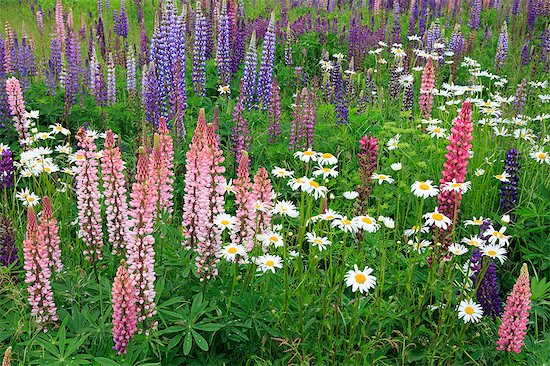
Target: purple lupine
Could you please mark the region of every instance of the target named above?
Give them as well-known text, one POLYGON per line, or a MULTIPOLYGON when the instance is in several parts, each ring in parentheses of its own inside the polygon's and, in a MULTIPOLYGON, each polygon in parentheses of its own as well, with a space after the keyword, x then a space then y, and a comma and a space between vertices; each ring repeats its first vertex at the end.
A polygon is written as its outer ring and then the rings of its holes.
POLYGON ((240 162, 242 151, 248 151, 250 146, 251 139, 248 121, 244 116, 244 94, 243 83, 241 83, 241 88, 239 97, 233 111, 232 120, 233 124, 231 136, 232 145, 231 146, 231 150, 236 162, 240 162))
POLYGON ((115 67, 113 55, 110 51, 108 55, 107 66, 107 102, 110 107, 116 103, 116 84, 115 67))
POLYGON ((8 110, 9 110, 7 97, 5 85, 6 83, 5 55, 5 46, 4 39, 0 33, 0 128, 5 128, 5 125, 1 122, 8 121, 9 117, 8 110))
POLYGON ((530 50, 530 39, 528 38, 526 38, 524 42, 524 44, 521 50, 521 65, 524 67, 528 65, 530 61, 530 55, 531 57, 530 50))
POLYGON ((232 32, 231 47, 231 72, 233 76, 238 72, 239 64, 245 59, 246 45, 246 33, 244 15, 243 17, 239 16, 236 20, 235 24, 231 27, 232 32))
POLYGON ((7 217, 3 215, 0 215, 0 263, 6 267, 18 262, 19 259, 17 247, 15 245, 15 232, 11 220, 7 217))
POLYGON ((0 192, 8 189, 14 187, 14 164, 12 152, 9 148, 2 148, 0 145, 0 192))
POLYGON ((158 80, 158 89, 161 115, 165 117, 169 117, 169 97, 171 88, 173 85, 173 71, 171 65, 171 45, 173 42, 172 27, 175 23, 173 5, 172 0, 164 1, 159 25, 155 29, 150 51, 150 61, 155 61, 156 73, 158 80))
POLYGON ((537 13, 537 1, 535 0, 529 0, 527 1, 528 5, 528 8, 526 26, 527 33, 531 34, 532 35, 534 31, 535 22, 537 13))
POLYGON ((132 45, 128 45, 128 50, 126 60, 126 89, 129 95, 133 98, 136 94, 136 64, 134 48, 132 45))
POLYGON ((62 68, 62 47, 61 42, 57 35, 52 34, 50 49, 51 50, 49 63, 50 81, 48 84, 49 90, 52 95, 55 94, 57 85, 61 76, 62 68))
POLYGON ((503 67, 507 57, 509 41, 508 43, 508 36, 507 25, 504 21, 499 37, 498 42, 497 49, 494 62, 494 66, 497 70, 503 67))
POLYGON ((294 109, 293 120, 290 127, 290 135, 289 148, 293 150, 313 148, 314 142, 314 128, 316 120, 315 115, 315 93, 309 91, 304 87, 300 93, 297 93, 294 109))
POLYGON ((267 110, 269 103, 273 78, 273 71, 275 55, 275 45, 276 41, 275 26, 275 15, 272 13, 263 42, 260 67, 258 75, 258 88, 257 90, 258 100, 264 110, 267 110))
POLYGON ((349 116, 348 101, 346 93, 346 88, 345 81, 342 74, 341 66, 341 62, 342 61, 338 60, 331 72, 331 81, 333 85, 332 87, 334 95, 333 102, 335 106, 337 122, 339 124, 347 124, 349 121, 349 116))
POLYGON ((43 18, 43 14, 41 9, 39 9, 36 13, 36 18, 37 26, 39 30, 40 35, 42 36, 44 32, 44 25, 43 18))
POLYGON ((227 7, 224 0, 222 3, 221 12, 219 16, 217 31, 217 61, 218 77, 220 85, 227 85, 230 81, 230 69, 231 65, 230 48, 230 21, 227 12, 227 7))
POLYGON ((172 86, 172 95, 174 95, 171 105, 171 114, 175 120, 177 136, 182 139, 185 135, 185 127, 183 123, 185 109, 187 108, 186 75, 185 71, 186 59, 185 51, 186 49, 186 29, 185 14, 183 13, 178 17, 176 17, 175 26, 173 30, 174 36, 173 38, 171 56, 174 83, 172 86))
MULTIPOLYGON (((491 260, 477 290, 476 295, 477 299, 482 307, 484 316, 491 316, 494 320, 502 315, 502 301, 499 295, 499 290, 497 274, 495 263, 491 260)), ((479 275, 479 271, 475 276, 479 275)))
POLYGON ((206 61, 208 42, 208 36, 207 29, 208 25, 201 9, 200 3, 197 3, 197 10, 195 14, 195 26, 194 31, 195 35, 193 51, 193 72, 192 74, 193 86, 195 93, 199 96, 206 96, 206 61))
POLYGON ((394 24, 392 32, 392 43, 397 43, 401 44, 402 42, 401 31, 401 26, 399 20, 400 15, 400 11, 399 0, 393 0, 393 20, 394 24))
POLYGON ((518 191, 517 191, 519 179, 519 171, 520 167, 519 158, 519 151, 513 148, 508 150, 504 164, 504 170, 509 176, 507 181, 502 181, 500 187, 500 208, 503 213, 509 213, 516 207, 518 200, 518 191))
POLYGON ((161 115, 159 99, 158 86, 158 81, 155 70, 155 63, 150 63, 147 69, 147 74, 145 82, 145 96, 144 101, 146 118, 148 122, 153 124, 155 128, 158 127, 159 119, 161 115))
POLYGON ((116 18, 116 20, 115 33, 122 37, 127 38, 128 34, 128 17, 126 11, 126 9, 125 0, 121 0, 120 5, 120 9, 116 18))
POLYGON ((473 5, 471 8, 468 22, 468 26, 472 29, 476 30, 479 29, 480 21, 480 15, 482 7, 482 0, 473 0, 473 5))
POLYGON ((145 28, 144 24, 142 21, 140 28, 140 51, 139 58, 141 67, 142 66, 146 65, 147 63, 148 58, 147 58, 149 46, 149 41, 145 28))
POLYGON ((67 74, 64 81, 65 97, 65 110, 67 115, 71 106, 75 103, 79 85, 81 66, 80 43, 74 32, 69 32, 66 38, 67 42, 66 46, 67 74))
POLYGON ((511 11, 514 16, 518 14, 519 13, 520 1, 521 0, 513 0, 512 8, 511 11))
POLYGON ((542 40, 541 49, 540 62, 547 67, 550 62, 550 25, 548 25, 541 36, 541 42, 542 40))
POLYGON ((93 93, 97 106, 103 106, 107 105, 107 86, 104 75, 102 65, 97 58, 95 50, 92 55, 92 59, 90 61, 90 89, 93 93))
POLYGON ((105 58, 106 50, 106 48, 105 35, 103 22, 101 16, 98 19, 97 23, 96 32, 96 39, 99 45, 100 51, 102 58, 105 58))
POLYGON ((277 76, 275 76, 273 82, 270 102, 269 115, 270 124, 269 129, 269 143, 275 143, 278 139, 281 132, 280 118, 281 116, 281 109, 280 90, 277 76))
POLYGON ((256 34, 254 30, 251 35, 250 44, 248 50, 246 54, 244 66, 243 81, 243 97, 247 106, 249 110, 254 106, 256 101, 257 73, 257 61, 256 38, 256 34))

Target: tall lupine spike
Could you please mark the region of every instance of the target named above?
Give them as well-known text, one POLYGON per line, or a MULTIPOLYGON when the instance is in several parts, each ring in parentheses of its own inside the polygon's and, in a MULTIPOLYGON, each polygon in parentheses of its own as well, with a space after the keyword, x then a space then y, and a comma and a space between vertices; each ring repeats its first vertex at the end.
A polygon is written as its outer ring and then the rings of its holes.
POLYGON ((157 132, 154 136, 154 144, 150 160, 150 172, 149 176, 152 193, 154 197, 154 202, 156 215, 155 215, 157 222, 161 217, 161 213, 166 210, 170 215, 173 196, 173 190, 172 186, 173 180, 169 174, 167 158, 164 154, 163 148, 160 143, 160 137, 157 132))
POLYGON ((65 26, 64 22, 63 9, 62 5, 61 0, 57 0, 56 2, 55 13, 55 30, 62 44, 64 43, 65 39, 65 26))
POLYGON ((148 67, 144 85, 145 96, 144 101, 146 118, 148 122, 153 124, 156 128, 161 114, 160 105, 158 83, 156 72, 156 68, 155 63, 151 62, 148 67))
POLYGON ((41 220, 38 231, 38 240, 40 245, 45 247, 47 251, 47 259, 49 267, 51 271, 60 272, 63 267, 61 260, 61 256, 59 230, 57 221, 53 214, 49 197, 46 196, 42 198, 42 207, 43 207, 41 220))
POLYGON ((237 208, 236 217, 237 222, 236 229, 231 235, 231 243, 244 245, 247 252, 252 250, 254 245, 255 223, 254 197, 251 191, 252 184, 250 180, 249 167, 250 162, 247 151, 242 151, 237 172, 237 178, 234 182, 234 188, 236 204, 237 208))
POLYGON ((156 313, 155 306, 155 293, 154 282, 156 278, 154 267, 155 259, 153 228, 154 215, 155 209, 153 192, 149 182, 149 163, 145 148, 139 147, 136 178, 132 188, 129 214, 130 220, 129 238, 127 245, 127 258, 131 280, 135 287, 136 300, 138 307, 138 321, 141 325, 139 331, 148 334, 150 329, 155 327, 156 322, 151 320, 156 313))
POLYGON ((120 148, 115 145, 115 137, 112 130, 107 130, 105 140, 105 146, 101 158, 101 165, 105 202, 105 209, 107 222, 106 224, 109 236, 109 241, 113 246, 112 250, 113 254, 123 255, 128 239, 129 232, 128 209, 126 183, 125 177, 123 172, 124 168, 124 163, 121 157, 120 148))
POLYGON ((525 103, 527 98, 527 79, 525 78, 517 85, 514 102, 514 106, 515 110, 518 115, 523 113, 525 107, 525 103))
POLYGON ((260 167, 254 177, 254 182, 252 188, 252 198, 254 206, 256 218, 256 227, 259 234, 263 233, 270 228, 271 222, 271 211, 273 207, 272 190, 272 186, 266 168, 260 167))
POLYGON ((108 105, 111 106, 116 103, 116 82, 115 65, 113 55, 110 51, 108 55, 107 70, 107 97, 108 105))
POLYGON ((126 89, 130 97, 133 98, 136 96, 136 62, 134 48, 132 45, 128 45, 128 48, 126 60, 126 89))
POLYGON ((102 259, 102 249, 103 245, 102 230, 102 222, 100 204, 98 165, 96 147, 95 143, 88 135, 84 128, 80 127, 77 133, 76 138, 79 143, 80 149, 76 154, 76 164, 77 168, 76 177, 77 182, 76 187, 79 222, 83 241, 86 248, 84 252, 87 261, 91 262, 94 267, 98 261, 102 259))
POLYGON ((502 181, 500 185, 500 208, 503 213, 511 213, 518 203, 518 188, 520 164, 519 159, 520 154, 518 150, 512 147, 506 154, 506 158, 504 162, 504 170, 509 176, 507 181, 502 181))
POLYGON ((53 293, 50 280, 51 273, 48 261, 48 255, 47 248, 39 240, 37 219, 33 208, 29 207, 27 213, 27 228, 26 237, 23 242, 24 262, 24 268, 26 272, 25 281, 28 285, 27 290, 29 294, 28 299, 31 309, 31 313, 40 328, 46 331, 50 323, 56 322, 58 318, 56 314, 57 310, 53 297, 53 293))
POLYGON ((6 91, 8 99, 8 103, 14 126, 18 133, 19 137, 19 142, 24 149, 28 149, 29 142, 29 133, 30 121, 27 115, 20 82, 15 77, 11 77, 6 82, 6 91))
POLYGON ((219 274, 216 266, 220 259, 219 251, 222 243, 222 229, 215 224, 215 220, 218 215, 225 213, 224 208, 224 196, 225 192, 224 185, 225 180, 223 174, 225 173, 223 152, 219 147, 219 140, 215 133, 213 124, 209 124, 206 129, 204 138, 205 142, 201 154, 199 178, 201 185, 198 201, 198 230, 197 235, 199 239, 197 247, 197 255, 196 259, 197 271, 201 281, 207 280, 219 274))
POLYGON ((161 202, 163 208, 165 208, 170 215, 173 213, 173 193, 174 171, 174 154, 173 141, 167 126, 167 122, 165 118, 161 116, 159 124, 159 145, 164 159, 164 163, 167 172, 166 181, 167 186, 164 187, 165 191, 164 198, 161 202))
POLYGON ((7 216, 0 215, 0 262, 2 266, 18 265, 19 259, 17 246, 16 248, 15 244, 15 233, 12 222, 7 216))
POLYGON ((6 72, 5 65, 6 51, 4 39, 0 33, 0 129, 5 127, 2 121, 7 121, 9 118, 9 109, 7 96, 6 91, 6 72))
POLYGON ((244 115, 244 106, 243 83, 241 83, 241 91, 233 111, 232 119, 233 125, 231 136, 231 154, 235 157, 235 161, 240 161, 240 155, 242 151, 249 149, 251 140, 250 131, 248 121, 244 115))
POLYGON ((222 0, 221 10, 217 30, 218 33, 217 38, 217 59, 218 77, 220 84, 225 85, 229 84, 230 80, 230 69, 231 65, 230 48, 230 28, 231 26, 229 17, 227 13, 227 8, 225 0, 222 0))
POLYGON ((316 120, 315 113, 315 94, 313 91, 309 91, 304 87, 301 93, 297 93, 293 116, 293 120, 290 127, 290 135, 289 148, 292 150, 313 148, 314 142, 314 128, 316 120))
POLYGON ((482 8, 482 0, 474 0, 470 12, 469 16, 468 25, 471 29, 475 30, 479 29, 480 21, 480 15, 482 8))
POLYGON ((285 64, 288 66, 292 66, 293 62, 292 47, 292 35, 290 27, 290 24, 289 24, 286 31, 285 36, 285 41, 284 56, 285 64))
POLYGON ((126 354, 126 349, 129 342, 133 337, 137 329, 137 325, 138 317, 136 305, 136 290, 128 272, 126 261, 122 260, 117 270, 112 289, 112 300, 113 314, 112 318, 113 324, 113 335, 114 345, 113 349, 117 351, 119 355, 126 354))
POLYGON ((243 86, 243 90, 242 95, 249 110, 256 104, 257 73, 257 60, 256 37, 256 33, 254 30, 250 40, 250 44, 246 54, 245 60, 243 77, 242 82, 243 86))
POLYGON ((268 109, 271 94, 271 90, 273 78, 275 54, 275 45, 276 41, 275 26, 275 15, 273 11, 263 40, 260 68, 258 76, 258 99, 264 110, 268 109))
POLYGON ((425 67, 422 74, 422 81, 421 85, 420 94, 419 105, 424 117, 429 118, 431 114, 433 102, 433 92, 435 81, 435 75, 434 71, 433 58, 429 57, 425 67))
POLYGON ((0 192, 10 189, 14 186, 14 175, 15 169, 12 151, 8 148, 0 147, 0 192))
POLYGON ((337 124, 347 124, 349 120, 348 97, 346 91, 346 86, 345 81, 343 77, 343 72, 341 68, 341 62, 339 59, 332 71, 331 77, 335 108, 336 112, 337 124))
POLYGON ((271 96, 270 100, 269 117, 270 122, 269 131, 269 142, 274 143, 278 140, 281 133, 281 126, 280 122, 281 112, 281 106, 280 89, 277 76, 275 76, 273 82, 271 96))
POLYGON ((439 230, 439 242, 446 246, 450 245, 452 240, 452 235, 457 222, 462 193, 458 191, 447 189, 446 186, 449 182, 464 183, 466 178, 466 169, 469 158, 469 151, 471 146, 473 126, 471 120, 471 102, 465 101, 462 106, 457 118, 453 121, 453 126, 451 129, 450 144, 447 148, 446 160, 440 183, 440 192, 438 196, 438 211, 452 220, 452 223, 447 230, 439 230))
POLYGON ((378 146, 378 140, 374 137, 366 134, 359 142, 361 151, 358 156, 360 183, 356 189, 358 196, 355 202, 354 209, 355 215, 362 215, 366 213, 368 197, 372 191, 371 178, 377 166, 378 146))
POLYGON ((199 179, 200 173, 200 162, 201 154, 204 144, 206 129, 206 119, 204 109, 200 109, 197 125, 186 155, 186 164, 183 211, 182 218, 182 222, 185 246, 190 249, 196 249, 197 241, 198 218, 197 215, 198 206, 197 205, 201 187, 199 179))
POLYGON ((498 70, 503 67, 507 57, 508 49, 508 33, 506 21, 502 26, 501 32, 499 36, 498 42, 497 49, 494 62, 495 69, 498 70))
MULTIPOLYGON (((477 278, 477 281, 481 281, 476 294, 477 299, 482 307, 484 316, 490 316, 494 319, 502 314, 502 301, 499 295, 499 289, 495 262, 491 260, 482 279, 477 278)), ((476 276, 477 277, 480 271, 477 271, 476 276)))
POLYGON ((11 65, 12 67, 12 57, 15 55, 12 55, 12 51, 14 44, 14 36, 13 31, 9 22, 6 21, 5 26, 5 32, 6 36, 5 43, 5 51, 4 66, 6 74, 8 74, 12 72, 11 65))
POLYGON ((507 298, 501 324, 498 331, 499 337, 497 341, 497 350, 511 352, 520 353, 523 346, 526 333, 527 324, 529 320, 530 300, 531 295, 528 268, 524 262, 519 276, 510 294, 507 298))
POLYGON ((197 2, 197 10, 195 16, 195 25, 194 30, 195 34, 193 52, 193 72, 192 76, 194 91, 200 96, 206 96, 206 62, 208 42, 208 25, 201 8, 200 2, 197 2))

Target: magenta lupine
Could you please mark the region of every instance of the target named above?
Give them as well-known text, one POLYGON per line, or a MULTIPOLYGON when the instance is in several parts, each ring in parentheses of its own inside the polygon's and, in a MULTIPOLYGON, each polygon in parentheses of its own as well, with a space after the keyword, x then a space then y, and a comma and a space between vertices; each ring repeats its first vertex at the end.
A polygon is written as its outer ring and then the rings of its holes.
POLYGON ((215 133, 213 124, 209 124, 205 132, 204 145, 201 152, 200 165, 199 180, 201 187, 197 202, 198 204, 198 229, 197 234, 198 238, 196 263, 197 267, 197 272, 202 282, 218 275, 218 271, 216 266, 220 259, 219 251, 221 247, 222 241, 221 235, 223 231, 214 223, 217 215, 224 213, 224 197, 225 191, 224 184, 225 180, 223 174, 225 173, 223 152, 219 146, 219 140, 215 133))
POLYGON ((207 126, 204 109, 200 109, 197 125, 186 155, 186 164, 183 212, 182 217, 183 235, 188 249, 196 249, 197 241, 197 230, 198 220, 197 216, 198 204, 198 198, 201 187, 199 183, 201 150, 203 149, 205 135, 207 126))
POLYGON ((237 172, 237 178, 234 182, 235 202, 237 207, 236 212, 236 216, 237 222, 235 231, 231 235, 231 241, 235 244, 241 244, 245 246, 247 252, 251 251, 254 245, 255 223, 254 196, 251 190, 252 186, 249 173, 249 157, 247 151, 242 151, 237 172))
POLYGON ((108 56, 107 67, 107 97, 108 105, 110 106, 116 103, 116 86, 115 65, 114 60, 112 52, 109 52, 108 56))
POLYGON ((435 80, 435 75, 434 70, 433 59, 430 57, 427 62, 423 71, 422 76, 422 80, 420 92, 419 105, 424 117, 429 118, 431 114, 433 102, 433 92, 435 80))
POLYGON ((137 329, 137 325, 138 317, 136 305, 136 290, 133 284, 128 271, 126 262, 121 259, 121 263, 117 270, 116 276, 114 279, 112 290, 112 300, 113 314, 112 318, 113 324, 113 337, 114 345, 113 349, 117 351, 119 355, 126 354, 126 349, 129 342, 133 337, 137 329))
POLYGON ((39 245, 45 247, 47 251, 47 260, 50 270, 56 272, 60 272, 63 267, 61 260, 61 256, 59 230, 57 221, 53 214, 49 197, 46 196, 42 198, 42 215, 38 231, 38 239, 39 245))
POLYGON ((53 297, 53 293, 50 280, 51 274, 48 258, 48 252, 46 247, 39 241, 38 232, 38 227, 36 215, 32 207, 29 207, 27 214, 27 228, 26 237, 23 242, 24 262, 24 268, 26 272, 25 281, 28 285, 27 290, 29 295, 28 300, 31 307, 31 313, 40 328, 46 331, 49 323, 53 323, 59 319, 56 314, 57 310, 53 297))
POLYGON ((241 156, 240 155, 242 151, 249 149, 251 140, 250 131, 248 121, 244 115, 244 101, 245 97, 243 93, 243 83, 241 83, 241 91, 233 111, 232 117, 233 128, 232 126, 231 141, 231 152, 234 157, 236 162, 240 161, 241 156))
POLYGON ((309 91, 304 87, 301 93, 297 93, 294 109, 293 120, 290 127, 290 137, 289 146, 291 150, 313 148, 314 142, 314 128, 316 120, 315 115, 315 93, 309 91))
POLYGON ((83 241, 86 247, 84 251, 85 259, 95 265, 102 257, 102 249, 103 245, 102 234, 99 183, 97 154, 95 142, 87 134, 86 130, 81 126, 77 133, 76 138, 79 143, 80 149, 76 153, 76 181, 77 201, 79 221, 83 241))
POLYGON ((378 141, 374 136, 366 135, 359 141, 361 150, 358 155, 359 171, 360 183, 356 189, 358 196, 355 201, 354 210, 356 216, 366 214, 368 197, 372 190, 371 179, 372 181, 372 175, 376 169, 378 152, 378 141))
POLYGON ((440 192, 438 196, 438 211, 452 220, 453 224, 446 230, 439 230, 439 239, 442 244, 446 245, 450 245, 452 240, 452 234, 457 221, 462 194, 453 190, 447 190, 443 189, 445 184, 451 182, 464 183, 466 179, 466 169, 470 155, 469 151, 471 147, 473 125, 471 121, 471 103, 465 100, 457 117, 453 122, 453 127, 451 128, 450 143, 447 147, 446 161, 440 182, 440 192))
POLYGON ((272 186, 266 168, 260 167, 254 177, 254 182, 252 188, 252 199, 255 211, 256 219, 256 233, 263 233, 270 228, 271 222, 271 211, 273 207, 272 192, 272 186))
POLYGON ((275 76, 273 82, 271 95, 270 99, 269 116, 270 123, 269 130, 269 141, 274 144, 278 139, 281 132, 280 118, 281 116, 281 108, 280 89, 277 76, 275 76))
POLYGON ((112 130, 107 130, 105 140, 105 146, 101 158, 101 167, 105 200, 105 209, 107 222, 106 224, 109 237, 109 241, 113 246, 112 250, 113 254, 123 255, 128 239, 129 226, 128 215, 128 206, 126 194, 127 193, 125 176, 123 172, 124 168, 124 164, 121 158, 120 148, 115 145, 114 134, 112 130))
POLYGON ((139 331, 148 333, 151 328, 155 327, 157 323, 147 321, 156 314, 155 305, 155 293, 154 282, 156 277, 154 268, 155 258, 154 244, 155 240, 152 234, 155 208, 154 203, 154 198, 148 175, 149 169, 149 162, 144 148, 140 147, 138 156, 136 179, 132 187, 129 215, 130 219, 130 226, 128 242, 126 246, 130 277, 135 288, 136 299, 138 310, 138 321, 141 325, 139 331))
POLYGON ((498 331, 499 337, 497 341, 497 350, 504 350, 511 352, 520 353, 526 333, 527 324, 529 320, 530 300, 531 295, 528 268, 527 264, 523 264, 520 274, 510 294, 507 298, 501 324, 498 331))
POLYGON ((8 103, 14 126, 18 133, 20 143, 24 148, 28 148, 29 141, 28 140, 29 135, 28 130, 30 126, 30 121, 26 113, 21 85, 18 79, 12 77, 6 80, 6 92, 8 100, 8 103))

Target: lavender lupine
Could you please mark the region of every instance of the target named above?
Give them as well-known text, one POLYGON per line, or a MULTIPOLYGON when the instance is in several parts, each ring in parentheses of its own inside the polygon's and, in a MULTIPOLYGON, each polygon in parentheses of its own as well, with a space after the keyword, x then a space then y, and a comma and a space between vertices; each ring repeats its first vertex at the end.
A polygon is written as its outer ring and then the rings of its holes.
POLYGON ((278 140, 279 136, 281 133, 281 126, 280 122, 281 112, 281 108, 280 89, 277 76, 275 76, 273 82, 272 90, 271 95, 270 101, 269 116, 270 123, 269 130, 269 142, 274 143, 278 140))
POLYGON ((150 63, 147 69, 146 79, 142 81, 145 90, 144 101, 144 105, 146 118, 148 122, 154 124, 155 128, 158 124, 159 118, 161 114, 160 107, 158 88, 158 80, 155 73, 156 68, 154 63, 150 63))
POLYGON ((107 64, 107 101, 110 106, 116 103, 116 82, 115 67, 114 60, 112 52, 109 52, 107 64))
POLYGON ((519 151, 512 147, 506 154, 506 158, 504 162, 504 170, 509 176, 507 181, 502 181, 500 187, 500 208, 503 213, 511 213, 518 203, 518 188, 520 164, 519 161, 519 151))
POLYGON ((6 79, 5 56, 6 56, 5 51, 5 44, 4 39, 0 33, 0 128, 5 128, 4 124, 1 122, 9 120, 9 114, 8 110, 9 110, 6 91, 6 79))
POLYGON ((206 63, 208 36, 207 29, 208 25, 201 8, 200 3, 197 3, 197 10, 195 16, 194 38, 193 57, 193 71, 192 76, 194 91, 200 96, 205 96, 206 94, 205 86, 206 82, 206 63))
POLYGON ((316 120, 315 115, 315 93, 307 90, 307 88, 303 88, 301 93, 297 93, 293 117, 290 128, 290 135, 289 148, 292 150, 313 148, 314 142, 314 128, 316 120))
POLYGON ((126 89, 131 98, 134 98, 136 95, 136 63, 134 50, 133 46, 129 45, 126 60, 126 89))
POLYGON ((231 64, 230 49, 230 21, 227 12, 227 7, 224 0, 221 7, 221 12, 219 16, 217 31, 218 31, 217 38, 217 61, 218 77, 220 85, 227 85, 230 81, 230 68, 231 64))
POLYGON ((59 82, 61 77, 62 67, 62 46, 60 40, 57 36, 52 35, 50 49, 50 58, 48 64, 47 75, 50 94, 55 95, 57 86, 59 82))
POLYGON ((276 35, 275 32, 275 15, 272 13, 263 42, 260 67, 258 77, 258 87, 257 91, 258 99, 264 110, 268 109, 271 92, 272 83, 273 79, 275 52, 276 35))
POLYGON ((527 3, 527 12, 526 27, 527 33, 533 35, 537 13, 537 5, 538 1, 534 0, 528 0, 527 3))
POLYGON ((128 19, 126 11, 126 7, 125 0, 121 0, 120 3, 120 10, 118 11, 118 15, 116 18, 116 22, 115 33, 122 37, 127 38, 128 34, 128 19))
POLYGON ((17 266, 19 259, 17 246, 16 248, 15 244, 15 233, 12 222, 7 216, 0 215, 0 264, 7 267, 12 265, 17 266))
POLYGON ((70 108, 75 103, 79 85, 81 67, 80 42, 77 38, 76 33, 70 31, 67 35, 66 56, 68 66, 67 67, 67 75, 64 82, 65 96, 65 112, 67 117, 70 108))
POLYGON ((241 92, 239 96, 236 104, 233 111, 233 116, 232 120, 233 126, 231 136, 232 145, 231 150, 232 154, 237 162, 241 160, 241 152, 249 149, 250 145, 251 139, 250 131, 248 121, 244 115, 244 100, 243 87, 241 87, 241 92))
POLYGON ((249 110, 255 105, 256 101, 257 77, 257 59, 256 38, 256 34, 254 30, 250 40, 250 44, 246 54, 244 66, 244 70, 242 82, 243 84, 243 97, 247 106, 249 110))
POLYGON ((507 25, 505 21, 504 23, 499 36, 496 54, 495 56, 494 65, 497 70, 503 67, 507 57, 508 49, 508 36, 507 25))
POLYGON ((479 29, 480 21, 480 17, 482 6, 482 0, 473 0, 473 4, 470 10, 470 13, 468 22, 468 26, 472 29, 476 30, 479 29))
POLYGON ((103 71, 103 66, 97 59, 96 53, 94 49, 90 63, 90 88, 93 93, 93 95, 98 106, 107 106, 107 85, 103 71))
POLYGON ((10 189, 14 186, 14 163, 12 151, 8 148, 3 147, 0 143, 0 192, 10 189))

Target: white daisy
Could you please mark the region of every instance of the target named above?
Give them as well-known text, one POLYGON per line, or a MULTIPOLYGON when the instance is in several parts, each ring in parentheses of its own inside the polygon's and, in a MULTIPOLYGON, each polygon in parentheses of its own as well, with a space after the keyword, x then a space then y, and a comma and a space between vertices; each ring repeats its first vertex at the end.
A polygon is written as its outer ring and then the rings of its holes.
POLYGON ((376 277, 371 275, 373 269, 366 267, 361 271, 355 263, 353 270, 350 270, 346 273, 345 278, 346 284, 348 287, 352 287, 352 291, 355 292, 358 290, 362 293, 368 293, 370 289, 374 288, 376 284, 376 277))
POLYGON ((439 192, 437 188, 432 185, 432 181, 430 180, 426 180, 428 181, 418 181, 414 182, 411 186, 411 190, 415 196, 425 198, 436 196, 439 192))
POLYGON ((358 216, 353 218, 352 220, 356 225, 359 229, 364 230, 370 233, 373 233, 377 231, 380 227, 380 225, 378 224, 374 218, 367 215, 363 216, 358 216))
POLYGON ((507 252, 505 248, 495 244, 489 244, 487 245, 483 245, 481 248, 482 254, 485 256, 495 259, 495 258, 499 260, 501 264, 506 260, 506 254, 507 252))
POLYGON ((387 175, 374 173, 371 178, 374 180, 378 180, 378 184, 380 185, 384 182, 389 182, 387 183, 391 184, 395 181, 394 180, 391 176, 387 175))
POLYGON ((298 158, 302 161, 306 163, 308 163, 311 161, 316 161, 317 159, 317 153, 311 149, 307 149, 306 151, 300 152, 300 151, 295 153, 294 155, 295 159, 296 157, 298 158))
POLYGON ((448 226, 452 224, 452 220, 443 214, 438 212, 438 211, 437 207, 434 212, 431 212, 423 215, 424 219, 426 219, 425 225, 428 226, 435 226, 441 229, 445 230, 449 227, 448 226))
POLYGON ((266 254, 255 259, 255 262, 258 267, 257 269, 258 271, 262 271, 264 273, 268 271, 275 273, 275 269, 278 268, 282 268, 282 258, 279 256, 266 254))
POLYGON ((459 305, 457 311, 458 309, 458 315, 459 319, 461 319, 466 323, 470 322, 475 323, 479 321, 482 317, 483 313, 482 307, 478 304, 470 299, 462 300, 459 305))
POLYGON ((217 215, 214 220, 214 224, 219 227, 222 231, 226 229, 232 231, 237 222, 236 218, 228 214, 224 213, 217 215))
POLYGON ((475 247, 479 247, 483 244, 483 240, 479 237, 477 236, 473 236, 469 238, 466 238, 466 237, 461 240, 462 243, 475 247))
POLYGON ((334 165, 338 163, 338 161, 337 157, 329 153, 318 153, 317 156, 317 162, 321 165, 334 165))
POLYGON ((348 200, 353 200, 357 198, 359 194, 358 192, 354 191, 347 191, 343 193, 343 197, 348 200))
POLYGON ((457 256, 460 256, 468 252, 468 250, 464 245, 453 243, 448 247, 448 251, 453 254, 457 256))
POLYGON ((510 175, 506 172, 501 173, 503 174, 498 174, 494 176, 497 179, 502 182, 509 182, 510 175))
POLYGON ((443 186, 443 190, 446 191, 450 191, 459 192, 463 194, 467 192, 470 188, 471 186, 471 182, 457 182, 455 178, 450 182, 445 182, 443 186))
POLYGON ((319 236, 316 235, 315 232, 311 232, 313 233, 306 233, 306 239, 312 246, 316 246, 321 252, 326 249, 326 247, 332 244, 330 240, 328 238, 319 236))
POLYGON ((491 244, 495 244, 498 240, 498 244, 502 246, 507 245, 508 245, 509 241, 509 236, 504 235, 504 231, 505 232, 507 228, 503 225, 498 231, 491 225, 488 230, 484 232, 483 236, 488 237, 487 241, 491 244))
POLYGON ((235 262, 238 256, 242 257, 246 257, 246 251, 244 246, 239 244, 228 244, 221 249, 220 252, 221 257, 231 262, 235 262))

